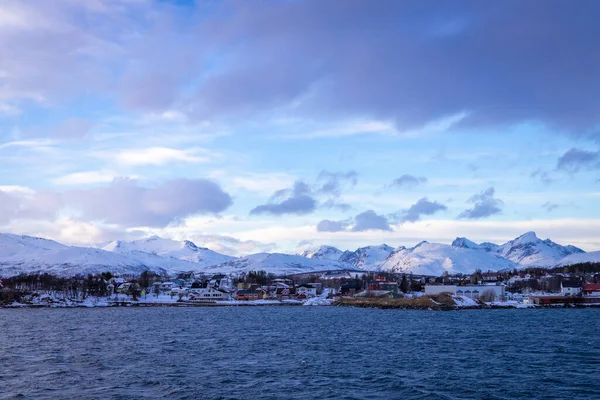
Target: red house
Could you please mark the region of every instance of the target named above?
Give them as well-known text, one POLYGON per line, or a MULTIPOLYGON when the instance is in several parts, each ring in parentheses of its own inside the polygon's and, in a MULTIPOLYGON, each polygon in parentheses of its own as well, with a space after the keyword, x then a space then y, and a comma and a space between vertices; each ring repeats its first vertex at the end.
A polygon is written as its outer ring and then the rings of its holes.
POLYGON ((600 297, 600 284, 589 284, 585 283, 587 284, 583 284, 582 292, 584 296, 596 296, 600 297))

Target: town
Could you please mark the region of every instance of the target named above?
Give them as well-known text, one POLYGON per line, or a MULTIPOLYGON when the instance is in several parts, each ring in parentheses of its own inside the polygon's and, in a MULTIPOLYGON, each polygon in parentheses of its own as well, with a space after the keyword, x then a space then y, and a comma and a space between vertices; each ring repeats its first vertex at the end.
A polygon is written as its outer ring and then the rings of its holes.
POLYGON ((586 263, 551 269, 535 268, 495 272, 478 270, 471 274, 445 274, 438 277, 377 272, 335 271, 279 276, 261 271, 252 271, 238 275, 182 273, 172 277, 145 272, 138 276, 114 276, 108 272, 98 275, 59 277, 47 274, 27 274, 0 280, 0 306, 49 306, 53 307, 78 306, 158 305, 169 306, 248 305, 346 305, 362 307, 439 309, 503 307, 525 308, 546 307, 600 306, 600 263, 586 263))

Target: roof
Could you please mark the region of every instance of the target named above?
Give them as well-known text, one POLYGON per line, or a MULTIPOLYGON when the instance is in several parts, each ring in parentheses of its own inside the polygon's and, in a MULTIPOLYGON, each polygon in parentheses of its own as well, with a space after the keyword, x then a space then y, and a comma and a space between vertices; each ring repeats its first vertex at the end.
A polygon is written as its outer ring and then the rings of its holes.
POLYGON ((583 284, 583 290, 594 291, 600 291, 600 284, 596 283, 597 284, 591 284, 585 283, 587 284, 583 284))
POLYGON ((577 281, 565 280, 563 280, 561 284, 562 284, 562 287, 575 288, 579 288, 582 286, 581 282, 577 281))

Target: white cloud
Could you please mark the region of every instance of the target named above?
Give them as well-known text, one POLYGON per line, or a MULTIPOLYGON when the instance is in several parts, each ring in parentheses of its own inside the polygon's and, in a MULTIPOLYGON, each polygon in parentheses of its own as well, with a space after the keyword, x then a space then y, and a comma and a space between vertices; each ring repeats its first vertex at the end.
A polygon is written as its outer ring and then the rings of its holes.
MULTIPOLYGON (((96 171, 88 171, 71 173, 51 180, 51 182, 57 185, 79 185, 84 184, 107 183, 112 182, 115 178, 124 176, 118 174, 113 171, 101 170, 96 171)), ((128 178, 136 179, 139 177, 129 175, 128 178)))
POLYGON ((95 153, 102 158, 109 158, 122 165, 128 165, 132 166, 141 165, 163 165, 174 162, 195 163, 207 162, 211 159, 206 156, 207 151, 202 149, 196 149, 182 150, 165 147, 148 147, 150 148, 129 149, 116 152, 107 152, 95 153))

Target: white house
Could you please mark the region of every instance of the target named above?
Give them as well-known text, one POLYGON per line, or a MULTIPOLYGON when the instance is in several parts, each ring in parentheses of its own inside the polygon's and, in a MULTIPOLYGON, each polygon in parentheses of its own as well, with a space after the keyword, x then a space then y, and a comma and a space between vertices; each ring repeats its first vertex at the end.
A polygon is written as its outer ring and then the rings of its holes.
POLYGON ((313 297, 317 296, 317 289, 318 288, 307 285, 300 285, 296 290, 296 294, 301 295, 299 294, 303 294, 309 297, 313 297))
POLYGON ((455 295, 465 296, 474 299, 478 299, 481 297, 483 297, 492 301, 498 300, 505 296, 505 286, 501 285, 470 285, 466 286, 458 286, 455 295))
POLYGON ((210 287, 206 288, 193 289, 190 295, 190 300, 229 300, 230 298, 229 293, 223 290, 210 287))
POLYGON ((473 299, 477 299, 485 295, 493 300, 504 297, 505 291, 505 287, 501 285, 470 285, 466 286, 446 285, 425 285, 425 295, 431 296, 434 295, 438 295, 442 293, 449 293, 455 295, 465 296, 473 299))
POLYGON ((565 280, 561 281, 561 294, 565 296, 570 296, 579 295, 582 291, 582 285, 580 282, 574 281, 565 280))

